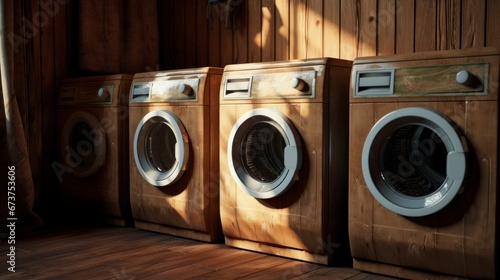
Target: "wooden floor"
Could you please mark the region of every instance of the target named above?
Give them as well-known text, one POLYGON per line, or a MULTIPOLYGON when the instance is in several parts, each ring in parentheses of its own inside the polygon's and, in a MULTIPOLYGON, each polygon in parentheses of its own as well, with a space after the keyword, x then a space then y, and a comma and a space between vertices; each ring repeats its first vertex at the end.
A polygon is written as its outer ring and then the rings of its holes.
POLYGON ((100 227, 81 227, 70 226, 54 229, 45 229, 25 237, 16 237, 16 260, 14 273, 7 270, 6 261, 9 246, 4 238, 0 244, 1 251, 0 278, 5 279, 267 279, 393 279, 386 277, 364 273, 351 268, 329 267, 253 252, 231 248, 221 244, 211 244, 130 228, 104 226, 100 227))

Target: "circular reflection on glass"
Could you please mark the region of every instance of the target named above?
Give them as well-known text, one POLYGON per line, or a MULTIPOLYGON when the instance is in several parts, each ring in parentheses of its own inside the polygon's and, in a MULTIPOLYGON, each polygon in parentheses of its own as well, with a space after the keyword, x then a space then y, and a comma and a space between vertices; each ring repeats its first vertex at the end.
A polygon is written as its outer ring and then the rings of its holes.
POLYGON ((269 183, 279 178, 285 168, 284 159, 284 152, 286 145, 281 133, 273 124, 262 122, 251 127, 246 134, 243 139, 241 147, 242 163, 247 173, 251 175, 254 179, 269 183))
POLYGON ((158 122, 151 125, 146 135, 145 148, 148 164, 159 172, 167 172, 174 167, 176 161, 175 152, 176 139, 173 130, 167 122, 158 122))
POLYGON ((380 159, 381 175, 383 179, 392 189, 401 194, 412 197, 421 197, 426 196, 438 190, 446 179, 446 163, 448 151, 441 138, 432 130, 420 125, 406 125, 399 128, 391 137, 387 138, 382 146, 380 159))
POLYGON ((68 143, 72 152, 70 154, 70 160, 73 162, 78 163, 78 167, 84 169, 91 168, 94 163, 96 159, 95 149, 94 144, 94 136, 92 133, 92 129, 90 125, 84 122, 79 122, 73 126, 69 138, 68 143))

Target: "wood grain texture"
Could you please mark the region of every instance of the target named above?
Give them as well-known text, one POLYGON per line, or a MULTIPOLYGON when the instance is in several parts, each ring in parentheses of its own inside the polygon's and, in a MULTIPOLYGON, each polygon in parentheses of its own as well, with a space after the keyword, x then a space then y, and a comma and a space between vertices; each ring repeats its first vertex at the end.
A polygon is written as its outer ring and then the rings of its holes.
POLYGON ((436 18, 436 2, 433 0, 416 0, 415 3, 415 36, 414 40, 415 44, 415 52, 430 51, 436 50, 436 25, 437 27, 436 18))
POLYGON ((438 21, 437 50, 443 50, 456 49, 460 48, 460 35, 461 11, 460 0, 440 0, 438 3, 438 21))
POLYGON ((500 12, 500 1, 487 1, 486 12, 486 46, 500 46, 500 32, 498 32, 498 26, 500 26, 500 18, 498 15, 500 12))
POLYGON ((462 20, 461 24, 462 28, 462 33, 461 48, 484 47, 485 41, 485 8, 486 4, 485 0, 472 1, 470 0, 463 0, 462 5, 462 20))
POLYGON ((323 55, 327 57, 340 58, 340 16, 341 18, 340 9, 340 0, 333 0, 331 1, 324 1, 324 8, 323 43, 323 55))
POLYGON ((398 1, 396 4, 396 39, 395 37, 396 44, 395 48, 395 53, 411 53, 415 51, 415 0, 409 0, 407 1, 398 1))
POLYGON ((256 1, 246 1, 247 5, 248 13, 248 58, 248 62, 257 62, 261 61, 262 57, 262 21, 262 10, 261 1, 260 0, 256 1))
POLYGON ((343 59, 352 60, 358 56, 359 40, 359 22, 358 24, 359 12, 357 6, 358 1, 341 1, 341 20, 340 24, 341 28, 340 37, 340 58, 343 59))
POLYGON ((396 15, 397 11, 396 6, 397 0, 382 0, 378 2, 376 18, 377 39, 376 37, 377 44, 376 53, 379 55, 390 54, 394 54, 396 45, 396 15))
POLYGON ((275 34, 275 48, 276 46, 275 55, 275 60, 285 60, 289 59, 289 50, 290 46, 289 41, 290 36, 289 13, 289 0, 275 0, 275 34))
MULTIPOLYGON (((366 273, 347 267, 326 267, 280 257, 235 249, 221 244, 209 244, 132 228, 66 225, 56 228, 47 228, 30 236, 18 237, 16 257, 16 273, 10 273, 5 269, 0 272, 1 279, 69 279, 82 278, 105 279, 276 279, 341 279, 390 280, 395 278, 366 273)), ((3 251, 7 250, 7 242, 1 242, 0 249, 3 251)))
POLYGON ((261 61, 275 61, 276 38, 275 33, 276 28, 275 24, 276 12, 274 0, 261 0, 261 12, 262 16, 261 19, 261 23, 262 57, 261 61))

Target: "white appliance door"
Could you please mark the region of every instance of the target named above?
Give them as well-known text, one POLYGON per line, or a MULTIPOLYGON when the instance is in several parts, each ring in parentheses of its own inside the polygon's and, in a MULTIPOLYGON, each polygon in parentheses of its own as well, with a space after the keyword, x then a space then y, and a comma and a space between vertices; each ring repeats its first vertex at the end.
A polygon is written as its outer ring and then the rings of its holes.
POLYGON ((169 185, 174 183, 180 178, 186 169, 189 158, 189 138, 183 125, 178 117, 173 112, 166 110, 157 110, 146 114, 139 123, 135 132, 133 147, 135 163, 140 173, 145 180, 152 185, 160 187, 169 185))
POLYGON ((71 114, 64 124, 61 134, 61 151, 64 163, 72 169, 72 174, 82 178, 91 176, 97 172, 104 163, 106 156, 106 135, 104 129, 95 115, 82 111, 78 111, 71 114))
POLYGON ((396 110, 384 116, 373 126, 366 139, 362 153, 362 172, 368 188, 374 197, 387 209, 404 216, 414 217, 425 216, 435 213, 448 205, 460 192, 466 172, 466 158, 467 146, 464 138, 453 124, 451 120, 443 114, 432 109, 420 107, 411 107, 396 110))
POLYGON ((229 137, 228 148, 228 163, 231 174, 238 186, 252 197, 264 199, 272 198, 283 194, 298 178, 298 173, 302 164, 301 142, 297 132, 288 118, 276 110, 264 108, 259 108, 247 112, 240 117, 233 127, 229 137))

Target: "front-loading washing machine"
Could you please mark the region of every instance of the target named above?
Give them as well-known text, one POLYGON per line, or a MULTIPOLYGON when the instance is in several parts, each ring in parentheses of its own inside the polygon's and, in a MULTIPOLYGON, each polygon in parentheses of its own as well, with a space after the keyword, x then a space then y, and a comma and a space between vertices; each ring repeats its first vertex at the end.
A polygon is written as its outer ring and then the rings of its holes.
POLYGON ((129 225, 131 220, 129 200, 128 165, 128 97, 132 76, 127 74, 92 77, 72 78, 63 81, 58 96, 57 124, 58 136, 58 159, 51 164, 59 183, 60 202, 65 206, 60 208, 64 218, 74 219, 79 218, 107 222, 111 224, 123 226, 129 225))
POLYGON ((216 242, 222 240, 219 212, 219 159, 218 96, 222 74, 222 68, 200 68, 143 73, 135 74, 131 88, 130 101, 130 198, 133 217, 137 228, 209 242, 216 242))
POLYGON ((341 263, 348 252, 347 229, 347 166, 348 136, 348 102, 349 80, 352 62, 338 59, 320 58, 314 59, 228 65, 224 69, 220 103, 220 213, 226 244, 230 246, 322 264, 341 263))
POLYGON ((360 58, 356 59, 353 66, 350 102, 349 229, 354 268, 404 278, 424 279, 465 278, 495 279, 498 275, 498 241, 499 233, 498 212, 498 150, 499 122, 498 111, 500 48, 485 48, 360 58))

